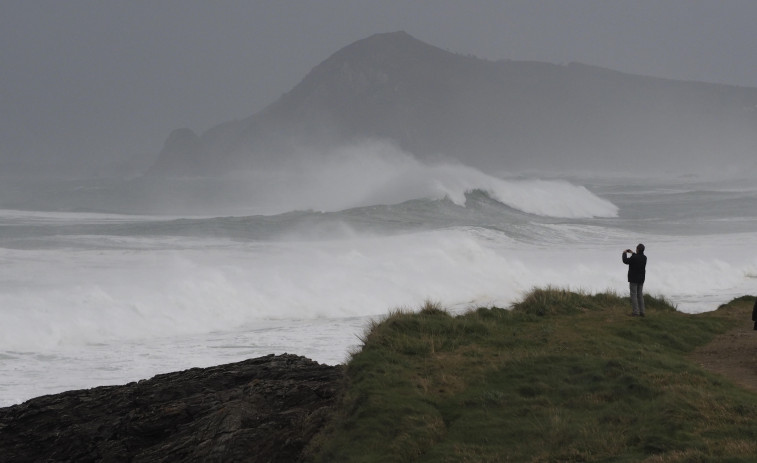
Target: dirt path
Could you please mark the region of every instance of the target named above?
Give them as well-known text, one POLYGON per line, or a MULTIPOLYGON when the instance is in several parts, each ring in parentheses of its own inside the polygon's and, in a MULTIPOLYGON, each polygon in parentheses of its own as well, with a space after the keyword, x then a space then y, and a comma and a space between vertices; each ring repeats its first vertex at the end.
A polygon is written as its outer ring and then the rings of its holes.
POLYGON ((699 348, 691 354, 691 358, 710 371, 721 374, 736 383, 757 393, 757 332, 753 328, 753 323, 749 321, 751 317, 751 306, 748 311, 744 313, 744 324, 715 338, 712 342, 699 348))

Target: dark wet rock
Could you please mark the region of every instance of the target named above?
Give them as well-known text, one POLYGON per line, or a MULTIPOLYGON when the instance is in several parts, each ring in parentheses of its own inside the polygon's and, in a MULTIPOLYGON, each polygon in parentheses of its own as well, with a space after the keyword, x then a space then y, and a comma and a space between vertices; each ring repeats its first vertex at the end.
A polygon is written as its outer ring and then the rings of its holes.
POLYGON ((231 364, 159 375, 150 379, 119 386, 108 386, 39 397, 18 405, 0 409, 0 462, 90 462, 95 461, 118 462, 295 462, 300 460, 303 449, 329 418, 341 387, 342 367, 323 365, 303 357, 285 354, 268 356, 231 364))

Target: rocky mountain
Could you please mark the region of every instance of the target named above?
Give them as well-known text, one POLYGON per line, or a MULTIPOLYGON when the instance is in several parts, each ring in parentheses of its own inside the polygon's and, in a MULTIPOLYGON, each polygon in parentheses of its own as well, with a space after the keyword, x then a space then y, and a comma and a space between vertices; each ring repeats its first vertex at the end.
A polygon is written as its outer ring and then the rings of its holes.
POLYGON ((752 163, 757 145, 757 89, 714 84, 679 81, 628 74, 581 64, 560 65, 521 61, 492 61, 452 53, 417 40, 403 31, 375 35, 346 46, 314 68, 297 86, 260 112, 242 120, 223 123, 198 136, 186 128, 172 133, 150 173, 157 175, 197 175, 263 167, 283 160, 293 151, 304 147, 313 153, 341 143, 365 139, 386 139, 419 158, 451 158, 481 169, 629 169, 637 171, 664 169, 690 171, 695 167, 709 169, 731 163, 752 163))

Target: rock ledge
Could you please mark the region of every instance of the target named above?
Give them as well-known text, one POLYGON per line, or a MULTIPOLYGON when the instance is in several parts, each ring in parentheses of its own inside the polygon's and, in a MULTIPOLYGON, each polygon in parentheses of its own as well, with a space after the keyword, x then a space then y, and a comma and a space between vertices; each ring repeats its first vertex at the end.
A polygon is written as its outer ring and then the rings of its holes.
POLYGON ((119 386, 106 386, 39 397, 18 405, 0 409, 0 462, 44 461, 173 462, 300 462, 303 449, 329 418, 341 387, 342 367, 323 365, 301 356, 284 354, 268 356, 220 366, 158 375, 150 379, 119 386))

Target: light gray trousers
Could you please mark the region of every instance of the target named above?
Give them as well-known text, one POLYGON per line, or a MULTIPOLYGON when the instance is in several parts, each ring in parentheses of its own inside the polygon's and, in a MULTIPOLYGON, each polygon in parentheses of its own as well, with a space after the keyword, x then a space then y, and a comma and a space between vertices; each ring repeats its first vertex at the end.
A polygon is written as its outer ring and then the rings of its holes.
POLYGON ((645 308, 643 296, 643 283, 629 283, 630 291, 630 296, 632 308, 633 315, 645 315, 645 308))

